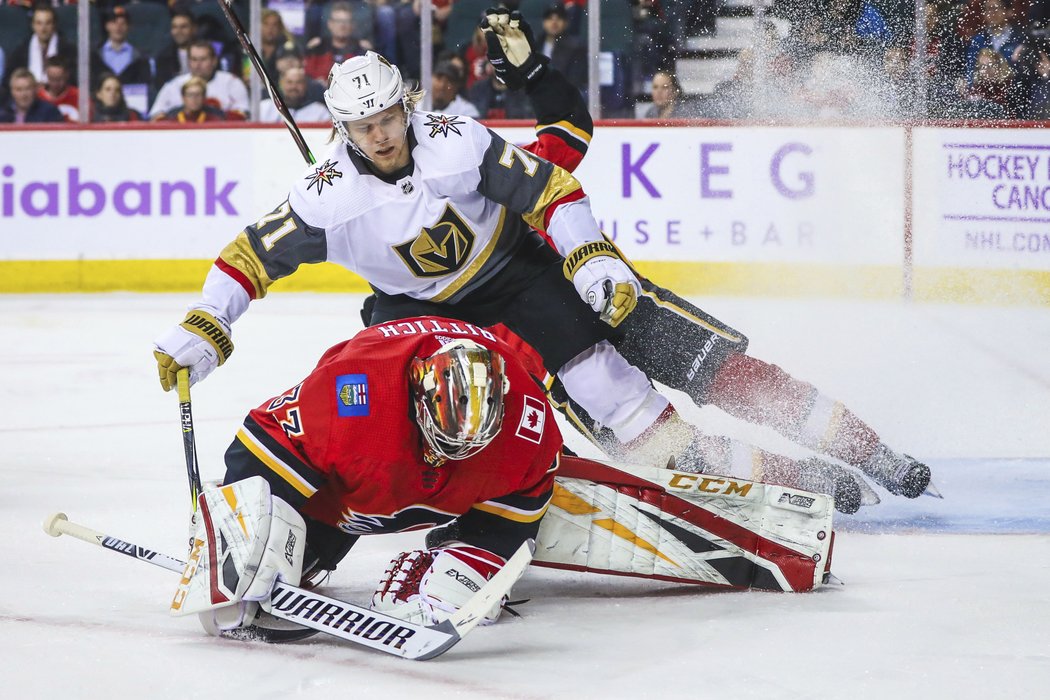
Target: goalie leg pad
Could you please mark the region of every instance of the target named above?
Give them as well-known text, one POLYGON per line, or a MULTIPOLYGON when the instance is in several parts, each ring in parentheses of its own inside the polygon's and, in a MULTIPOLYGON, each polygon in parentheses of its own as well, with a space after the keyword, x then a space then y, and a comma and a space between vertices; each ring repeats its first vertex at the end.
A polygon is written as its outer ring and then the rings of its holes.
POLYGON ((716 475, 694 474, 662 469, 633 468, 630 474, 591 460, 565 457, 556 480, 551 505, 540 526, 534 563, 551 567, 625 575, 726 588, 805 592, 821 585, 830 554, 833 509, 830 497, 799 490, 716 475))
POLYGON ((261 601, 262 608, 268 610, 270 591, 278 578, 297 586, 301 577, 306 529, 302 516, 284 500, 271 495, 268 482, 261 477, 253 477, 217 488, 203 491, 199 497, 199 511, 191 554, 171 607, 172 615, 183 615, 236 605, 243 608, 242 613, 225 612, 217 626, 223 627, 248 620, 248 606, 241 606, 242 601, 261 601))

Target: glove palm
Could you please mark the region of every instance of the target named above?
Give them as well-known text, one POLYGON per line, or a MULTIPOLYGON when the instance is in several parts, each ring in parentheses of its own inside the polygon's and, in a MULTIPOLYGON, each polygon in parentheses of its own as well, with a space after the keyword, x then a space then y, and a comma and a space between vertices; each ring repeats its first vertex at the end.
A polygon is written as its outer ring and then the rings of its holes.
POLYGON ((532 29, 519 12, 510 12, 505 8, 488 8, 481 24, 484 32, 488 48, 487 56, 496 73, 497 78, 512 90, 528 88, 537 82, 545 72, 549 59, 535 50, 535 42, 532 29))

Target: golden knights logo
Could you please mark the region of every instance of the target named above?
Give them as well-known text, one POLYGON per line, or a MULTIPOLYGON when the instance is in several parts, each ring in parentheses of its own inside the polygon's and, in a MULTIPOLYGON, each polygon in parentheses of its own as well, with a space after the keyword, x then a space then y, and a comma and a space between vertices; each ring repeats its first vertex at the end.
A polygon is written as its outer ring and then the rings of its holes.
POLYGON ((314 173, 305 178, 308 182, 307 190, 308 191, 316 185, 318 195, 320 195, 324 184, 332 185, 334 179, 343 177, 342 172, 335 169, 335 164, 327 159, 324 164, 316 168, 314 173))
POLYGON ((449 204, 445 209, 440 219, 434 226, 424 227, 417 238, 393 247, 416 277, 440 277, 456 271, 462 267, 468 259, 476 239, 475 234, 449 204))
POLYGON ((439 134, 447 138, 450 131, 462 137, 462 132, 456 127, 466 124, 456 116, 441 114, 428 114, 424 126, 431 129, 429 134, 430 138, 434 138, 439 134))

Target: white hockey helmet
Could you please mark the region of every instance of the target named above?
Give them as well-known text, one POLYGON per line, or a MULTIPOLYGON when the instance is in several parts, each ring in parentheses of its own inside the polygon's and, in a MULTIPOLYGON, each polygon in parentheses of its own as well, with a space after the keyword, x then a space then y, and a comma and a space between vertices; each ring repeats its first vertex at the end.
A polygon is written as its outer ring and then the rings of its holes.
POLYGON ((365 55, 353 57, 343 62, 333 65, 329 75, 329 85, 323 96, 337 132, 348 145, 354 146, 343 122, 367 118, 399 103, 405 106, 406 91, 399 69, 378 53, 368 50, 365 55))
POLYGON ((509 388, 502 356, 470 340, 448 342, 429 357, 412 359, 409 369, 409 383, 417 421, 426 443, 437 455, 454 460, 463 459, 484 449, 499 433, 504 413, 504 395, 509 388))

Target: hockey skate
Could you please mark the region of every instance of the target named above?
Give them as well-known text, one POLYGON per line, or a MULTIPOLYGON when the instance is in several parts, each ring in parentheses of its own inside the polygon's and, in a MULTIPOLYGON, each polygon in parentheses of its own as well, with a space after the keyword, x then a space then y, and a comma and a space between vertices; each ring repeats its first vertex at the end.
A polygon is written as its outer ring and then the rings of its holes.
POLYGON ((858 468, 892 494, 912 499, 922 495, 930 486, 931 472, 928 466, 907 455, 898 454, 881 443, 870 459, 858 468))
POLYGON ((836 510, 844 514, 855 514, 863 504, 870 503, 862 488, 859 477, 843 467, 812 457, 799 461, 783 459, 773 460, 772 464, 765 465, 765 474, 761 480, 832 496, 836 510))

